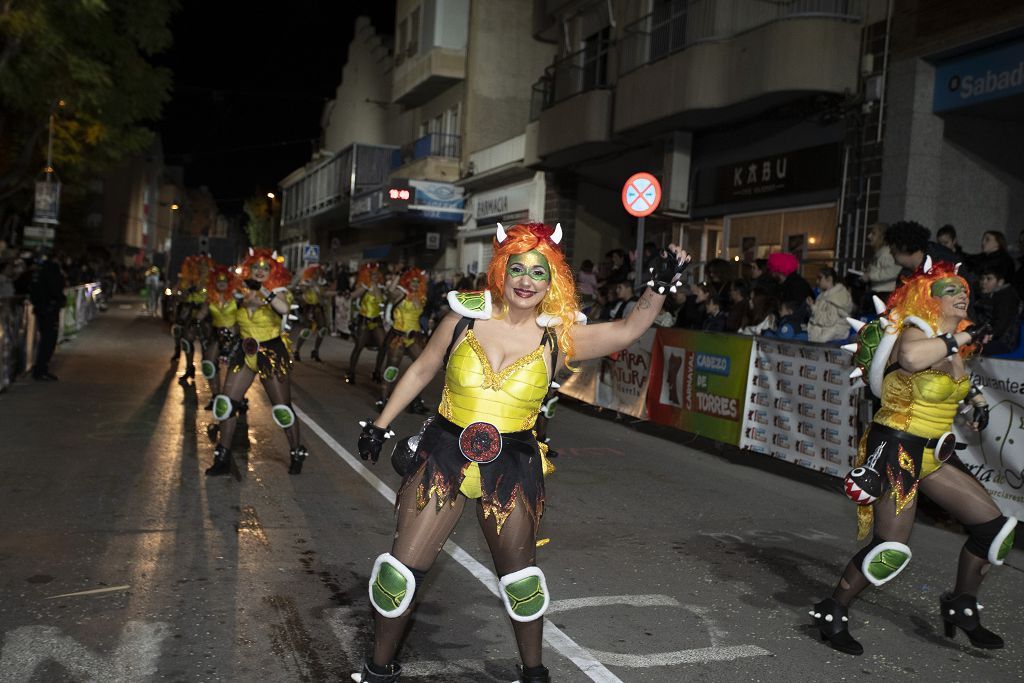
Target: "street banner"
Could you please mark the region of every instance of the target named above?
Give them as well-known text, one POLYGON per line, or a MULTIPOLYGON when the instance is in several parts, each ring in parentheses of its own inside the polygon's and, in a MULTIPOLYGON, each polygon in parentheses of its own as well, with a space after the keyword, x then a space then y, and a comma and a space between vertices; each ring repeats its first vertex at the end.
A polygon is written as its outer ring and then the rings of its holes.
POLYGON ((751 337, 671 328, 659 328, 652 351, 650 381, 647 393, 647 408, 651 421, 734 445, 738 444, 743 420, 744 399, 753 341, 751 337))
POLYGON ((35 187, 35 194, 33 222, 39 224, 58 224, 58 219, 61 185, 59 181, 45 180, 36 182, 35 187))
POLYGON ((989 492, 1004 514, 1024 520, 1024 362, 986 358, 979 358, 970 362, 968 366, 974 384, 980 387, 990 407, 990 419, 988 427, 980 434, 967 427, 965 421, 958 419, 954 425, 957 440, 968 444, 968 449, 958 452, 960 458, 975 477, 989 492))
POLYGON ((840 477, 852 467, 857 447, 857 406, 859 390, 852 387, 849 375, 851 369, 849 352, 833 347, 758 337, 754 343, 754 350, 746 392, 746 403, 740 447, 840 477))
POLYGON ((655 330, 648 330, 642 337, 624 350, 603 358, 579 362, 579 371, 574 373, 561 384, 560 393, 584 402, 640 418, 646 418, 645 402, 650 371, 651 349, 655 336, 655 330))

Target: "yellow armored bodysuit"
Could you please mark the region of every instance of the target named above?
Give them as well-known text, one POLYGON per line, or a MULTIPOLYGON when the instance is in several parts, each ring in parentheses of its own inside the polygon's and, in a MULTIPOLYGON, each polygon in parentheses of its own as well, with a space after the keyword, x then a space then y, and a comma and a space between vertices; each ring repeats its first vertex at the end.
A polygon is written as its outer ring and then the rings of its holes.
POLYGON ((377 295, 371 290, 367 290, 359 299, 358 309, 359 315, 366 319, 367 329, 375 329, 379 324, 379 320, 383 312, 383 299, 377 295))
POLYGON ((409 346, 415 342, 415 338, 411 333, 421 332, 420 319, 424 308, 422 303, 417 303, 406 297, 394 306, 392 313, 393 319, 393 329, 403 335, 403 342, 405 346, 409 346))
POLYGON ((207 290, 204 288, 200 288, 188 294, 185 299, 186 302, 192 304, 200 305, 206 302, 207 298, 207 290))
POLYGON ((209 301, 209 308, 212 324, 216 328, 230 328, 235 325, 238 312, 237 301, 232 297, 225 301, 209 301))
POLYGON ((305 305, 320 305, 320 297, 319 288, 314 286, 303 288, 302 295, 302 300, 305 305))

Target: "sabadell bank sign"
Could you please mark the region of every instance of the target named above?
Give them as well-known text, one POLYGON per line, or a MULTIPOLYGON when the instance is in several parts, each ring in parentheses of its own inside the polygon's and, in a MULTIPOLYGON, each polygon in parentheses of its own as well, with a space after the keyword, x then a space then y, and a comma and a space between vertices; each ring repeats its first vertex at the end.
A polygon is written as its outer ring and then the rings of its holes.
POLYGON ((938 63, 936 67, 933 101, 933 111, 938 113, 976 104, 995 100, 1024 92, 1024 41, 1017 41, 938 63))

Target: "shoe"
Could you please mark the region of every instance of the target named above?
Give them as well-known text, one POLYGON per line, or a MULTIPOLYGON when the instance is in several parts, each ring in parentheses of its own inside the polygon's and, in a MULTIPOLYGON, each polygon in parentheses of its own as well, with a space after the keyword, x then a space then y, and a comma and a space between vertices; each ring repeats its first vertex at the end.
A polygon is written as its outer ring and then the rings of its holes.
POLYGON ((344 382, 348 384, 355 385, 355 374, 351 371, 347 371, 344 376, 344 382))
POLYGON ((946 637, 955 638, 957 628, 963 630, 973 646, 984 649, 1000 649, 1004 647, 1004 642, 1001 637, 985 628, 980 623, 980 610, 984 608, 978 604, 975 597, 967 594, 962 594, 955 596, 945 592, 940 598, 940 614, 942 618, 946 637))
POLYGON ((548 669, 542 665, 535 667, 524 667, 521 665, 516 665, 518 680, 521 683, 550 683, 551 679, 550 674, 548 669))
POLYGON ((383 377, 381 372, 375 369, 372 375, 372 380, 374 383, 381 384, 383 383, 383 377))
POLYGON ((219 423, 212 423, 206 426, 206 433, 208 438, 211 443, 217 443, 219 436, 219 423))
POLYGON ((377 400, 374 404, 375 409, 379 412, 383 412, 382 411, 388 402, 383 398, 377 400))
POLYGON ((848 629, 848 608, 832 598, 828 598, 814 605, 814 609, 809 612, 819 630, 822 640, 829 643, 832 648, 838 651, 853 655, 863 655, 863 646, 853 638, 848 629))
POLYGON ((300 351, 296 350, 293 357, 295 362, 301 362, 301 358, 300 351))
POLYGON ((304 460, 308 457, 309 453, 307 448, 300 444, 298 447, 290 451, 290 459, 289 474, 297 475, 301 473, 304 460))
POLYGON ((431 413, 431 410, 419 396, 407 407, 407 412, 414 414, 425 415, 431 413))
POLYGON ((207 476, 218 476, 230 474, 231 464, 230 450, 218 444, 214 451, 214 461, 212 465, 204 471, 207 476))
POLYGON ((393 663, 388 666, 383 668, 373 665, 371 661, 368 659, 364 661, 361 672, 351 674, 351 678, 358 683, 397 683, 402 669, 397 663, 393 663))
POLYGON ((43 372, 45 373, 33 374, 33 379, 37 381, 58 381, 57 376, 49 372, 43 372))
POLYGON ((314 361, 320 363, 318 362, 323 362, 317 350, 315 350, 310 354, 310 358, 314 361))
POLYGON ((205 412, 206 411, 212 411, 212 410, 214 399, 211 397, 207 403, 204 407, 205 412))
POLYGON ((188 384, 188 380, 195 377, 195 365, 189 365, 184 374, 178 378, 178 383, 184 386, 188 384))
POLYGON ((552 459, 557 458, 559 454, 558 451, 554 449, 549 446, 546 456, 548 459, 552 459))

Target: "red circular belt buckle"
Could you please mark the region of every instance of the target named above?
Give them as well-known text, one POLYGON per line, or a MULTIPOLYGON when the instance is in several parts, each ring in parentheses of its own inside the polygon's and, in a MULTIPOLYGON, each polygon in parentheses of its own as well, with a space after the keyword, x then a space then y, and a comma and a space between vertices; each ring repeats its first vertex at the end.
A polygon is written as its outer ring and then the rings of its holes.
POLYGON ((253 338, 245 338, 242 342, 242 348, 244 353, 251 356, 257 354, 260 348, 259 342, 253 338))
POLYGON ((466 460, 482 464, 490 463, 499 457, 502 449, 502 435, 494 425, 484 422, 475 422, 464 428, 459 437, 459 447, 466 460))

